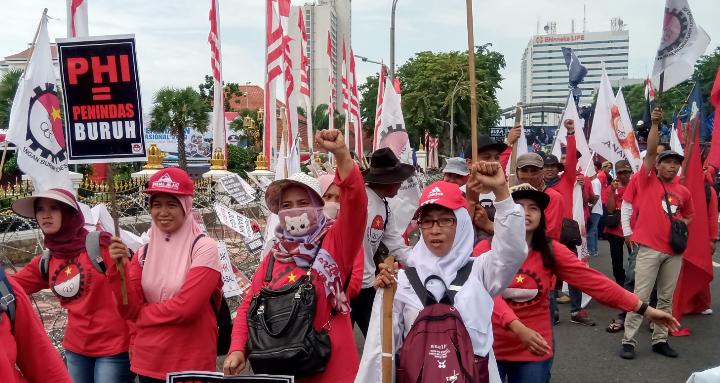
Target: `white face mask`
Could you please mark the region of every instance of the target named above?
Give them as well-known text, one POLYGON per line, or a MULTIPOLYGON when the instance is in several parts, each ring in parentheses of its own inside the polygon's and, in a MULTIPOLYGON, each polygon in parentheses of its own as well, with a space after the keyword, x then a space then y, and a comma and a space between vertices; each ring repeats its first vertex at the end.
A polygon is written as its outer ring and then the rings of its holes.
POLYGON ((332 220, 336 219, 337 215, 339 214, 340 208, 340 204, 336 202, 325 202, 323 209, 324 214, 330 219, 332 220))

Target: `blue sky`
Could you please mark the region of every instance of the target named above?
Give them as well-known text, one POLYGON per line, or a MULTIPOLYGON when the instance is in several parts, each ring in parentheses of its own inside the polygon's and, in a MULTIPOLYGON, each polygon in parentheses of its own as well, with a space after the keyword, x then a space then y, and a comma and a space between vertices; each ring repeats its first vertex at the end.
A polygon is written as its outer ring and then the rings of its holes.
MULTIPOLYGON (((145 107, 149 107, 152 94, 162 86, 171 85, 176 87, 195 86, 203 81, 205 74, 210 74, 210 51, 207 42, 210 0, 90 0, 90 34, 97 35, 136 33, 140 76, 145 107)), ((557 33, 569 33, 572 19, 576 19, 576 32, 582 28, 583 2, 568 0, 474 0, 475 44, 492 43, 493 49, 505 55, 507 67, 503 72, 504 80, 498 94, 501 107, 513 106, 520 98, 520 62, 523 51, 536 29, 538 18, 542 27, 548 20, 557 22, 557 33)), ((420 51, 467 50, 465 1, 399 0, 396 15, 396 63, 400 64, 420 51)), ((262 0, 221 0, 221 31, 225 82, 262 84, 263 79, 264 9, 262 0)), ((630 76, 644 78, 652 69, 654 54, 659 43, 664 5, 663 0, 601 0, 587 3, 587 31, 609 31, 611 17, 622 17, 630 32, 630 76)), ((0 58, 14 54, 26 48, 32 39, 43 8, 48 7, 51 20, 49 30, 51 40, 66 36, 66 13, 64 0, 0 0, 0 58)), ((372 59, 389 61, 389 31, 391 0, 353 0, 353 45, 355 53, 372 59)), ((697 22, 709 34, 712 41, 707 53, 720 44, 720 24, 716 21, 720 11, 719 0, 690 0, 690 5, 697 22)), ((364 78, 378 71, 377 65, 358 62, 358 76, 364 78)), ((293 0, 293 6, 306 3, 293 0)))

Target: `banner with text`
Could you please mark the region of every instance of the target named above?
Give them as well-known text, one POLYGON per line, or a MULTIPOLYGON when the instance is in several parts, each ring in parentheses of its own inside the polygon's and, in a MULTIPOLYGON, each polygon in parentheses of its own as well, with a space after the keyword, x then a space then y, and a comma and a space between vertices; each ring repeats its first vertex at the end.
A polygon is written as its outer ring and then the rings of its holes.
POLYGON ((64 95, 65 136, 69 163, 96 163, 142 161, 147 160, 143 132, 140 85, 138 75, 134 35, 121 35, 78 38, 57 39, 61 78, 64 95))

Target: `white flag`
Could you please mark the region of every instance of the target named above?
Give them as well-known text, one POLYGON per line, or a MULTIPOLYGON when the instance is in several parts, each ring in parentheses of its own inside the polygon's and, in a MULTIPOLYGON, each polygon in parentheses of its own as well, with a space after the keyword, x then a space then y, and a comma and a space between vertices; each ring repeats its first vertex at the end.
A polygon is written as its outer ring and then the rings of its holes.
POLYGON ((47 28, 47 16, 43 15, 40 28, 34 50, 26 71, 21 79, 12 105, 7 136, 7 140, 17 145, 17 162, 20 169, 32 179, 36 193, 52 188, 60 188, 73 192, 72 183, 69 176, 63 126, 56 87, 56 79, 53 65, 47 28))
POLYGON ((577 170, 583 172, 586 176, 591 177, 596 174, 595 168, 592 159, 592 154, 584 135, 582 127, 584 124, 584 119, 580 119, 575 102, 571 93, 568 98, 566 109, 560 122, 555 143, 552 150, 552 154, 559 158, 561 157, 561 146, 567 147, 567 130, 564 125, 564 121, 568 119, 573 120, 576 130, 575 138, 577 150, 581 155, 577 163, 577 170))
POLYGON ((88 4, 89 0, 67 0, 67 37, 85 37, 89 36, 88 19, 88 4))
POLYGON ((653 69, 652 83, 656 88, 660 88, 660 74, 665 72, 663 86, 665 90, 669 89, 691 77, 697 61, 705 52, 710 42, 710 38, 707 34, 695 21, 687 0, 666 0, 663 26, 663 30, 653 69))
POLYGON ((614 163, 623 159, 628 160, 635 171, 639 170, 642 163, 632 125, 629 120, 629 115, 624 119, 621 114, 627 109, 622 95, 616 100, 613 94, 609 79, 603 63, 602 76, 593 125, 589 142, 589 148, 614 163))
MULTIPOLYGON (((391 79, 387 78, 386 81, 381 120, 382 124, 377 133, 377 140, 376 145, 378 149, 387 147, 391 149, 398 159, 403 163, 412 165, 412 151, 406 129, 400 102, 400 95, 396 92, 391 79)), ((419 204, 420 192, 417 176, 413 175, 403 183, 397 196, 388 200, 391 210, 395 217, 395 221, 400 232, 404 232, 419 204)))
MULTIPOLYGON (((528 147, 527 140, 525 134, 525 129, 522 124, 523 118, 522 108, 520 114, 521 129, 522 133, 516 143, 517 147, 516 153, 517 157, 516 158, 524 154, 528 153, 528 147)), ((516 172, 511 169, 511 160, 509 159, 505 169, 505 175, 515 174, 516 172)))

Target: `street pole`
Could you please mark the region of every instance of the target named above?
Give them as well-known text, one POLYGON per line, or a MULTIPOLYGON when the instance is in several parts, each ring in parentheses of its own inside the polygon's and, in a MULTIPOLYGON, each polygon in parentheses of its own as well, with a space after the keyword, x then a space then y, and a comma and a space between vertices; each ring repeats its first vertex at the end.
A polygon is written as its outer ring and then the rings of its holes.
POLYGON ((392 82, 394 83, 395 75, 394 77, 395 63, 395 17, 396 5, 399 0, 393 0, 392 11, 391 15, 390 42, 390 77, 392 82))
POLYGON ((248 86, 250 82, 246 82, 246 92, 245 97, 246 95, 246 109, 249 109, 249 101, 248 86))

